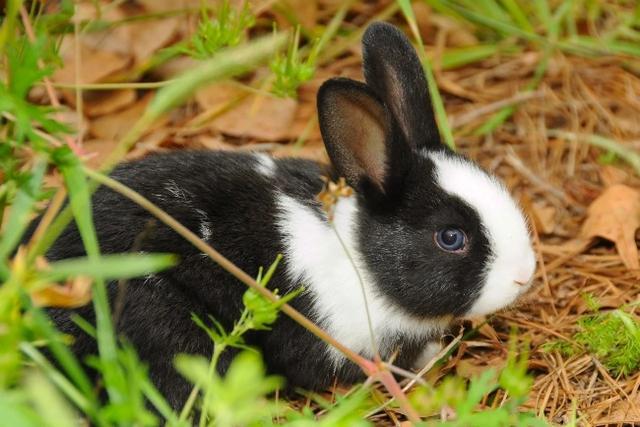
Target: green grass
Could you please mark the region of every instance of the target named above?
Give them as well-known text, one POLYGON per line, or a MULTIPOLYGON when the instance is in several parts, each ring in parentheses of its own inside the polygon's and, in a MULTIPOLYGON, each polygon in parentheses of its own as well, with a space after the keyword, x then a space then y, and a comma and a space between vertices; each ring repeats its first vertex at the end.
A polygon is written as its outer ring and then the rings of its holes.
POLYGON ((621 375, 632 375, 640 369, 640 317, 630 314, 620 309, 614 311, 586 316, 579 320, 578 324, 580 331, 574 336, 575 340, 601 361, 604 366, 616 376, 621 375))
POLYGON ((640 319, 637 315, 627 311, 628 307, 623 307, 609 311, 601 311, 597 300, 592 294, 584 294, 584 299, 591 312, 580 317, 577 322, 578 329, 573 337, 573 341, 557 340, 551 341, 542 347, 546 351, 557 351, 566 356, 570 357, 579 354, 589 353, 598 359, 603 366, 615 376, 626 376, 635 374, 640 368, 640 319))

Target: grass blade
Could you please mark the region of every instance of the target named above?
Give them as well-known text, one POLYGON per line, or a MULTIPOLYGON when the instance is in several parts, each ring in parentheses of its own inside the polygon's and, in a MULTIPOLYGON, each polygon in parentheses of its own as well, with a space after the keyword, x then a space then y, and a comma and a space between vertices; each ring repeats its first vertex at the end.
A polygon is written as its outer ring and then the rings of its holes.
MULTIPOLYGON (((103 368, 103 374, 106 388, 112 403, 124 403, 125 397, 126 379, 117 359, 117 349, 114 329, 111 320, 111 315, 105 283, 100 278, 96 278, 93 288, 93 301, 96 318, 96 328, 100 362, 103 368)), ((80 162, 70 150, 65 148, 59 151, 56 162, 63 176, 68 192, 72 211, 88 257, 96 263, 100 262, 100 254, 97 236, 93 223, 89 188, 80 162)))
MULTIPOLYGON (((32 306, 28 308, 30 316, 33 320, 35 328, 47 341, 48 348, 69 377, 86 398, 90 400, 92 407, 96 405, 96 400, 94 394, 93 386, 87 377, 85 372, 70 350, 63 342, 61 333, 55 329, 50 321, 39 308, 32 306)), ((90 410, 89 414, 94 413, 90 410)))
POLYGON ((467 47, 449 49, 445 52, 443 54, 440 61, 440 66, 442 70, 446 70, 453 69, 478 62, 483 60, 489 58, 499 52, 506 51, 512 52, 514 53, 520 50, 516 47, 501 48, 501 46, 493 44, 486 44, 467 47))
POLYGON ((159 271, 170 267, 176 264, 177 258, 171 254, 117 254, 113 255, 103 255, 98 258, 72 258, 49 264, 50 270, 43 275, 42 279, 48 281, 59 281, 70 277, 83 276, 88 276, 102 280, 128 279, 159 271))
POLYGON ((507 10, 511 16, 513 20, 522 30, 531 33, 535 32, 533 27, 527 18, 525 13, 520 6, 516 0, 501 0, 501 2, 507 10))
POLYGON ((548 130, 547 134, 552 137, 562 138, 571 141, 583 141, 589 144, 608 151, 612 152, 631 165, 639 177, 640 175, 640 155, 635 150, 628 148, 613 140, 599 135, 591 134, 581 134, 557 130, 548 130))
POLYGON ((34 346, 29 343, 23 342, 20 347, 23 353, 24 353, 39 366, 54 384, 80 409, 86 413, 92 413, 90 402, 69 382, 67 378, 58 371, 34 346))
POLYGON ((455 142, 453 137, 453 133, 449 124, 442 98, 439 92, 435 78, 429 61, 426 57, 424 46, 417 24, 415 16, 409 0, 396 0, 409 25, 415 38, 419 45, 418 53, 420 57, 426 75, 428 87, 439 130, 447 146, 455 151, 455 142))

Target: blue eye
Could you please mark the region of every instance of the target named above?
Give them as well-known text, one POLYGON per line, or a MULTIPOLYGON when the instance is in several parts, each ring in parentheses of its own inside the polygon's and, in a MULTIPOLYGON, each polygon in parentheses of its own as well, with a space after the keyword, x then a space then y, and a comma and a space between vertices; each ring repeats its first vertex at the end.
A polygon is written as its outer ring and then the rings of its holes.
POLYGON ((455 228, 443 228, 445 229, 438 230, 435 234, 435 239, 436 243, 439 247, 445 251, 452 252, 456 252, 462 250, 466 245, 467 238, 465 234, 462 230, 455 228))

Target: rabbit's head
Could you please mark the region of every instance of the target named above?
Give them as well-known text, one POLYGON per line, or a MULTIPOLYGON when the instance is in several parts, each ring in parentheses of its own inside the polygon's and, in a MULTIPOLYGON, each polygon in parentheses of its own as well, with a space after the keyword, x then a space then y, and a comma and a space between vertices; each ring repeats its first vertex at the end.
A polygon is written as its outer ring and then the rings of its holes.
POLYGON ((432 107, 425 75, 417 54, 405 36, 391 24, 375 23, 368 28, 363 39, 364 73, 367 84, 344 78, 335 78, 323 83, 318 95, 319 122, 325 145, 337 175, 343 176, 356 191, 358 203, 356 227, 359 249, 380 293, 393 303, 412 315, 420 317, 481 315, 490 313, 509 305, 529 288, 535 268, 535 259, 525 218, 517 204, 498 180, 464 157, 455 153, 442 144, 432 107))

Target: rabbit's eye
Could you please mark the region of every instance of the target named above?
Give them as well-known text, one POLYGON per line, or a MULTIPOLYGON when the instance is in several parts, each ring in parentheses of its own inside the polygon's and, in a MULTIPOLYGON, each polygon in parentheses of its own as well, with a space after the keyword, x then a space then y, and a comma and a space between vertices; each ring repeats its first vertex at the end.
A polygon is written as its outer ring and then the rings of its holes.
POLYGON ((455 228, 446 228, 439 230, 435 233, 434 238, 437 245, 442 249, 449 252, 457 252, 461 251, 465 248, 467 241, 466 235, 462 230, 455 228))

